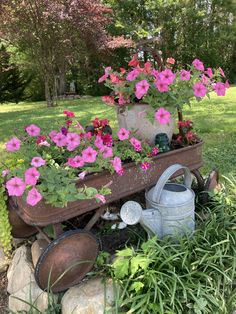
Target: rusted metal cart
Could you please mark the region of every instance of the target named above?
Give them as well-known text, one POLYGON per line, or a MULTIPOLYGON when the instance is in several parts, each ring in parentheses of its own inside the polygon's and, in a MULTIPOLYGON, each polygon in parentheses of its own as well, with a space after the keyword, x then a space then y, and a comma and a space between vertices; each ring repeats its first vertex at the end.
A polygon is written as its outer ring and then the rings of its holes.
MULTIPOLYGON (((35 207, 30 206, 20 198, 15 199, 11 198, 9 201, 10 217, 11 224, 13 225, 13 236, 20 237, 29 236, 38 231, 42 234, 49 243, 38 260, 35 271, 35 277, 37 282, 42 289, 47 289, 49 278, 52 285, 52 291, 57 292, 65 290, 81 281, 84 277, 92 268, 99 251, 99 243, 95 236, 89 231, 101 216, 107 206, 101 206, 94 200, 81 200, 69 203, 66 208, 56 208, 46 204, 42 201, 35 207), (83 230, 75 230, 64 232, 61 223, 70 219, 94 210, 95 212, 93 216, 83 230), (56 239, 52 241, 43 230, 44 227, 52 224, 56 235, 56 239)), ((140 167, 134 163, 128 163, 124 165, 124 176, 119 176, 105 171, 100 173, 88 175, 84 180, 78 181, 78 188, 85 186, 98 188, 108 184, 112 193, 106 196, 106 205, 137 192, 141 191, 154 185, 162 173, 170 166, 175 163, 178 163, 189 168, 195 176, 200 190, 203 189, 204 181, 198 169, 203 165, 202 154, 203 141, 195 145, 175 150, 153 157, 151 171, 144 172, 140 167)), ((177 172, 174 177, 181 175, 183 173, 177 172)))

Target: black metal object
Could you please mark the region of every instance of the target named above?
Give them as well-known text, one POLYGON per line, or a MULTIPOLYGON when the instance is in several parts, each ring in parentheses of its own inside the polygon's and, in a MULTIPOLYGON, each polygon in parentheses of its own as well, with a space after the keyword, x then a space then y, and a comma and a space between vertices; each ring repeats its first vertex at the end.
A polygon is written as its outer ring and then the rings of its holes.
POLYGON ((50 243, 43 252, 38 261, 35 270, 35 278, 37 283, 42 290, 50 289, 54 293, 63 291, 79 283, 92 268, 99 252, 99 243, 96 237, 91 233, 87 231, 77 229, 77 230, 68 231, 59 236, 59 237, 50 243))
POLYGON ((166 133, 160 133, 156 135, 155 140, 155 145, 158 145, 160 149, 160 152, 167 152, 171 150, 169 141, 168 137, 166 133))

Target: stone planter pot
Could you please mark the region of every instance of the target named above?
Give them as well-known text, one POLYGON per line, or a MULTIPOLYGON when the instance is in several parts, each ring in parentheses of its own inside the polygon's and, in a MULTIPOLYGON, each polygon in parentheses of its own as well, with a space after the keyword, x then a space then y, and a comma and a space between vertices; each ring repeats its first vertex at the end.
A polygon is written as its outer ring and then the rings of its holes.
POLYGON ((143 140, 147 140, 152 146, 155 140, 155 136, 159 133, 166 133, 170 141, 174 131, 174 120, 172 117, 169 124, 161 125, 156 119, 153 124, 149 121, 147 117, 147 113, 153 109, 147 104, 134 104, 129 110, 127 106, 119 107, 117 109, 117 115, 119 127, 127 129, 131 131, 136 131, 137 137, 143 140))

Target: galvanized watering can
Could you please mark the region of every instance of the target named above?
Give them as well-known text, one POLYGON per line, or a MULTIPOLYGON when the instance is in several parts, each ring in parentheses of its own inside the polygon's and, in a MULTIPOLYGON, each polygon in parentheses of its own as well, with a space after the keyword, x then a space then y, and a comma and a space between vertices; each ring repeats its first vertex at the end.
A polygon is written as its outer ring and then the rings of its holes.
POLYGON ((166 169, 166 170, 159 179, 155 187, 151 188, 146 194, 146 204, 149 209, 143 210, 142 209, 141 205, 133 201, 126 202, 121 208, 120 215, 123 221, 128 225, 133 225, 139 223, 143 226, 150 236, 156 235, 161 238, 167 235, 173 238, 178 237, 185 234, 190 233, 194 230, 195 224, 194 212, 195 206, 194 199, 195 201, 195 193, 191 190, 192 178, 189 169, 178 164, 176 164, 166 169), (173 183, 167 183, 168 179, 179 170, 184 170, 184 185, 173 183))

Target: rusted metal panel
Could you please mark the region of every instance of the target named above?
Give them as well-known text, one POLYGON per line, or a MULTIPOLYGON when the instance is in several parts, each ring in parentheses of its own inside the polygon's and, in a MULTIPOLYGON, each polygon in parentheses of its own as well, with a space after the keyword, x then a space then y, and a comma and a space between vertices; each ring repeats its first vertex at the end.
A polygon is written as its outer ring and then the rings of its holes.
MULTIPOLYGON (((139 167, 141 166, 134 163, 129 163, 124 165, 125 172, 123 176, 119 176, 116 174, 111 174, 108 172, 104 172, 88 175, 85 179, 78 182, 78 187, 83 187, 84 185, 99 188, 111 182, 110 188, 112 192, 111 194, 106 196, 107 204, 109 203, 143 190, 155 184, 163 172, 170 166, 175 163, 177 163, 187 167, 192 171, 198 169, 203 165, 202 154, 202 148, 203 142, 198 143, 198 144, 175 150, 161 154, 153 158, 151 167, 146 173, 139 167)), ((27 204, 22 198, 17 198, 18 212, 20 216, 27 224, 40 226, 44 226, 61 222, 80 215, 100 207, 102 205, 93 200, 81 200, 69 203, 66 208, 57 208, 44 203, 43 200, 33 207, 27 204)), ((181 172, 176 172, 175 177, 181 174, 181 172)))

